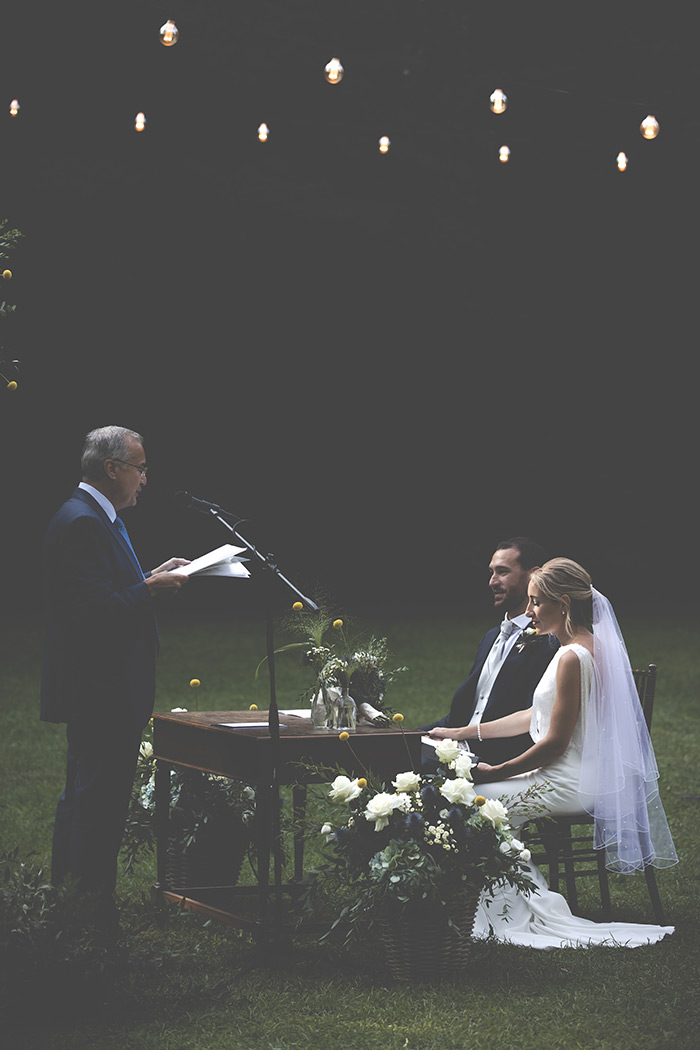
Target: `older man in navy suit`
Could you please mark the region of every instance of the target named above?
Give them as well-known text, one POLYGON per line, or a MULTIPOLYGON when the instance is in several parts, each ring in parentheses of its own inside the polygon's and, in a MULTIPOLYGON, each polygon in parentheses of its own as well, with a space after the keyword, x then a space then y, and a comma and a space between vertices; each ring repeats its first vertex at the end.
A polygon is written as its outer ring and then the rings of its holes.
MULTIPOLYGON (((489 565, 490 577, 489 583, 495 608, 503 614, 502 623, 488 632, 480 641, 471 671, 454 695, 449 715, 426 728, 434 739, 449 737, 452 728, 492 721, 516 710, 530 708, 534 690, 557 648, 548 636, 525 636, 530 620, 525 614, 530 570, 548 560, 541 545, 525 537, 513 537, 499 543, 489 565)), ((470 742, 470 749, 488 764, 497 764, 522 753, 533 745, 529 733, 509 738, 483 740, 477 728, 478 739, 470 742)), ((435 764, 431 747, 428 743, 424 748, 424 767, 430 770, 435 764)))
POLYGON ((108 921, 116 919, 114 902, 117 862, 142 733, 152 713, 155 694, 155 660, 159 641, 153 599, 177 593, 188 577, 174 571, 188 561, 174 557, 150 572, 143 573, 118 512, 134 505, 148 477, 142 436, 126 428, 111 426, 92 431, 85 439, 81 461, 83 481, 51 520, 45 541, 46 633, 41 689, 41 720, 67 723, 67 782, 57 808, 53 842, 52 879, 56 885, 72 874, 81 890, 93 894, 99 916, 108 921))

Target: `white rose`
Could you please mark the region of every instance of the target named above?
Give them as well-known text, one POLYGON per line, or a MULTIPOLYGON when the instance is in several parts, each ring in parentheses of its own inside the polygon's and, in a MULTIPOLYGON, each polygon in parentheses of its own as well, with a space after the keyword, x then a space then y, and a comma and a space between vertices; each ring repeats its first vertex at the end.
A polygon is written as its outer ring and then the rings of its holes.
POLYGON ((324 823, 320 829, 320 833, 325 837, 328 843, 333 837, 333 831, 332 827, 328 823, 324 823))
POLYGON ((490 820, 494 826, 502 825, 507 823, 507 811, 501 802, 496 799, 488 799, 480 808, 480 814, 482 818, 490 820))
POLYGON ((140 754, 142 758, 147 759, 151 758, 153 754, 153 749, 152 745, 150 741, 142 741, 140 748, 140 754))
POLYGON ((525 847, 520 853, 520 859, 525 862, 529 862, 531 858, 531 851, 525 847))
POLYGON ((455 772, 458 777, 466 778, 470 777, 471 768, 473 763, 471 758, 466 750, 461 749, 458 755, 449 765, 455 772))
POLYGON ((393 781, 393 785, 397 792, 408 792, 417 790, 420 785, 420 776, 413 772, 405 772, 397 775, 396 779, 393 781))
POLYGON ((403 804, 401 796, 382 792, 373 797, 368 803, 364 813, 366 820, 375 822, 375 831, 381 830, 388 825, 389 819, 395 808, 401 808, 403 804))
POLYGON ((453 804, 458 803, 470 804, 477 795, 471 782, 463 777, 450 780, 446 780, 444 784, 440 787, 440 793, 453 804))
POLYGON ((346 802, 355 798, 360 794, 362 789, 359 787, 357 778, 353 780, 344 775, 339 775, 333 782, 329 796, 334 802, 346 802))
POLYGON ((525 848, 522 842, 516 838, 512 838, 510 843, 511 849, 512 847, 513 852, 521 852, 525 848))
POLYGON ((436 745, 435 750, 436 756, 440 762, 448 764, 456 759, 460 750, 458 741, 450 739, 442 739, 436 745))

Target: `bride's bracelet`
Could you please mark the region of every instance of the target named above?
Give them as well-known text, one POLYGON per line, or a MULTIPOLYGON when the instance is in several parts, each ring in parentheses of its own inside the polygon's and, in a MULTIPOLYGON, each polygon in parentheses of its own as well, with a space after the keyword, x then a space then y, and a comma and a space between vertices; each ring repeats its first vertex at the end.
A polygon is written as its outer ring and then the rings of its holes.
POLYGON ((476 725, 477 738, 479 742, 482 742, 481 730, 481 726, 480 722, 477 722, 476 725))

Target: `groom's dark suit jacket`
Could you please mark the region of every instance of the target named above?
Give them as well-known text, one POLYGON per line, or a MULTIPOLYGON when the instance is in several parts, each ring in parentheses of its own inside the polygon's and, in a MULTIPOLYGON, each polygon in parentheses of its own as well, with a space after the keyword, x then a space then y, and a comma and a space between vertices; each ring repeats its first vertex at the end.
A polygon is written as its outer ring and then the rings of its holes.
POLYGON ((151 714, 155 695, 155 667, 157 631, 152 601, 135 557, 120 532, 89 493, 78 487, 53 517, 47 532, 45 546, 46 601, 46 631, 41 691, 41 720, 55 722, 122 720, 138 727, 145 726, 151 714))
MULTIPOLYGON (((512 712, 531 707, 534 690, 559 646, 556 640, 547 635, 529 641, 519 653, 516 643, 511 649, 493 684, 487 705, 482 717, 482 723, 492 721, 512 712)), ((454 695, 449 716, 444 724, 451 727, 466 726, 469 722, 475 709, 477 684, 486 659, 500 630, 497 625, 480 640, 474 663, 469 675, 454 695)), ((470 742, 470 745, 487 764, 498 764, 523 753, 533 744, 528 733, 516 737, 470 742)))

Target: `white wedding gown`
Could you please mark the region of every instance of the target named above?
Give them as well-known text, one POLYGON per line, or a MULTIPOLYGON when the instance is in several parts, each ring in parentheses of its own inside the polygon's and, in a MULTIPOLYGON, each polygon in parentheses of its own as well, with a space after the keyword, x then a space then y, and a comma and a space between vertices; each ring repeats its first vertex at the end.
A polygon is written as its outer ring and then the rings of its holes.
MULTIPOLYGON (((538 948, 581 947, 597 945, 634 947, 656 942, 674 931, 674 927, 623 923, 598 923, 572 915, 564 896, 549 890, 545 878, 534 864, 529 864, 529 873, 540 892, 527 895, 509 886, 496 888, 487 907, 487 895, 482 893, 475 920, 474 937, 484 938, 493 933, 498 940, 538 948)), ((534 693, 530 733, 535 743, 547 734, 556 695, 556 668, 562 653, 572 649, 579 658, 581 674, 581 705, 578 719, 569 744, 564 754, 546 767, 499 782, 479 784, 476 789, 487 798, 500 798, 507 807, 510 825, 514 831, 533 815, 573 815, 581 812, 578 791, 581 756, 594 666, 592 654, 583 646, 574 644, 561 647, 551 661, 534 693), (518 804, 521 794, 533 785, 542 785, 546 790, 534 801, 545 807, 534 812, 526 800, 518 804)))

